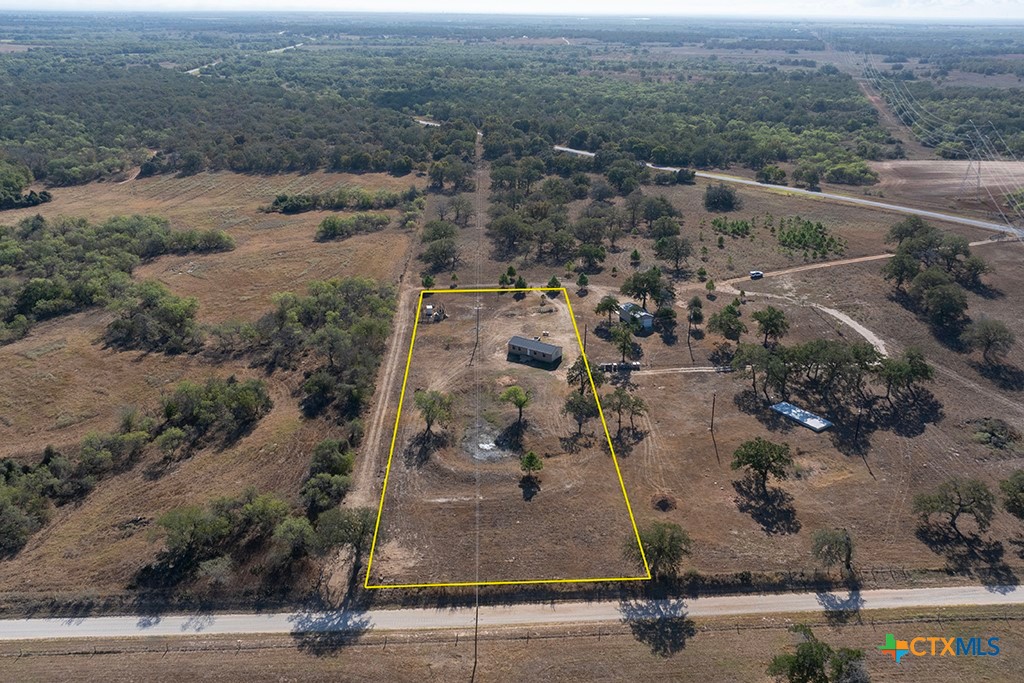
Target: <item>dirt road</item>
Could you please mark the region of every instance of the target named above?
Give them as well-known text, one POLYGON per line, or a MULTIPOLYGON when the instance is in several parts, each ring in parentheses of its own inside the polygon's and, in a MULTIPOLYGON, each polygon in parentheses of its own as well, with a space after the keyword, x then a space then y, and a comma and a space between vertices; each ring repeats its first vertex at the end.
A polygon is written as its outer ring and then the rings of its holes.
MULTIPOLYGON (((284 634, 300 632, 345 632, 442 629, 473 630, 476 610, 471 607, 442 609, 413 609, 255 614, 209 614, 0 620, 0 640, 11 641, 56 638, 89 638, 247 634, 284 634)), ((851 594, 811 593, 710 597, 687 600, 650 601, 651 613, 676 617, 686 616, 692 618, 746 615, 875 610, 879 609, 1003 605, 1024 605, 1024 592, 1015 586, 961 587, 871 590, 851 594)), ((483 628, 619 622, 624 620, 624 608, 635 604, 615 601, 529 604, 479 608, 479 626, 483 628)))
MULTIPOLYGON (((376 392, 368 421, 367 430, 356 461, 352 487, 343 504, 347 507, 377 507, 380 487, 379 480, 383 477, 393 431, 395 415, 414 323, 419 286, 410 254, 406 254, 406 265, 400 280, 394 327, 389 338, 389 345, 379 375, 376 392)), ((480 267, 486 242, 484 235, 487 203, 486 197, 489 172, 482 159, 482 144, 477 140, 477 167, 475 173, 476 190, 473 195, 474 218, 471 225, 476 234, 475 253, 465 255, 467 269, 471 268, 478 283, 481 278, 480 267)), ((424 120, 416 119, 423 125, 439 125, 424 120)))
POLYGON ((384 468, 390 448, 393 415, 397 409, 400 387, 404 373, 406 358, 414 322, 418 291, 409 267, 410 256, 406 255, 406 266, 398 285, 397 309, 383 364, 381 368, 367 429, 356 459, 351 489, 344 499, 345 507, 377 507, 376 494, 379 488, 377 482, 378 476, 383 477, 384 468))
MULTIPOLYGON (((845 259, 808 264, 764 273, 764 277, 773 277, 792 274, 807 271, 873 261, 890 259, 893 253, 881 254, 845 259)), ((972 247, 1005 241, 1007 237, 998 237, 968 243, 972 247)), ((749 276, 741 276, 726 280, 721 284, 734 285, 749 281, 749 276)))
MULTIPOLYGON (((883 355, 888 355, 886 344, 878 335, 859 323, 843 312, 814 303, 809 303, 812 307, 832 317, 853 329, 875 347, 878 352, 883 355)), ((813 270, 887 259, 892 258, 892 253, 883 254, 810 264, 764 273, 764 278, 775 277, 813 270)), ((720 291, 735 295, 739 294, 738 284, 752 282, 747 275, 723 281, 720 286, 720 291)), ((757 296, 782 300, 801 305, 809 304, 783 295, 754 292, 748 292, 757 296)), ((971 247, 1003 241, 1007 237, 997 237, 970 243, 971 247)))

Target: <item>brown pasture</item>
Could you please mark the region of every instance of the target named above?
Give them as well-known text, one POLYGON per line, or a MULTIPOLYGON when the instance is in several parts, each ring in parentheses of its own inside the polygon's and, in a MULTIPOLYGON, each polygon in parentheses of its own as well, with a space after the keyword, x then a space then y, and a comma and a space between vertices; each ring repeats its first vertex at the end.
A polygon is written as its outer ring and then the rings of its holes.
MULTIPOLYGON (((210 376, 260 377, 268 381, 275 407, 249 435, 227 449, 207 448, 155 478, 146 474, 161 456, 154 450, 131 470, 104 481, 80 503, 56 508, 50 520, 14 558, 0 562, 0 581, 8 595, 29 600, 51 596, 108 595, 122 593, 140 567, 151 561, 161 546, 151 532, 158 517, 171 508, 241 493, 250 486, 296 501, 314 443, 333 434, 329 423, 301 418, 297 397, 301 375, 278 373, 268 377, 242 360, 214 364, 204 357, 123 352, 103 347, 102 338, 110 313, 96 310, 38 324, 25 339, 0 348, 0 455, 34 463, 48 444, 71 449, 87 432, 116 430, 123 408, 155 411, 162 395, 184 379, 201 381, 210 376)), ((57 189, 52 202, 30 210, 3 212, 5 224, 31 214, 84 216, 96 222, 117 214, 146 213, 168 217, 173 228, 224 229, 237 241, 236 250, 220 254, 162 257, 137 269, 136 278, 157 278, 177 294, 197 297, 202 323, 216 323, 231 319, 254 320, 269 310, 274 292, 303 291, 310 280, 360 274, 396 284, 406 264, 411 235, 395 228, 342 241, 317 244, 313 237, 323 214, 280 215, 259 212, 277 193, 322 191, 342 184, 402 190, 410 182, 385 176, 322 174, 258 177, 219 173, 180 179, 169 176, 57 189)))

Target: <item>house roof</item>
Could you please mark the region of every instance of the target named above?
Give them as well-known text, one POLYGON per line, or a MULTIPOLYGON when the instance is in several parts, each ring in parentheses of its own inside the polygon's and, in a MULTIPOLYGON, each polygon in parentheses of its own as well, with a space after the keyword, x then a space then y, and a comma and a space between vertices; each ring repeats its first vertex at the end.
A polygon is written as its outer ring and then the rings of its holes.
POLYGON ((528 349, 536 352, 550 354, 561 351, 561 347, 543 342, 534 339, 530 339, 519 336, 514 336, 509 339, 509 344, 528 349))
POLYGON ((633 302, 627 302, 620 305, 620 310, 633 315, 642 317, 649 316, 654 317, 649 312, 643 309, 637 304, 633 302))

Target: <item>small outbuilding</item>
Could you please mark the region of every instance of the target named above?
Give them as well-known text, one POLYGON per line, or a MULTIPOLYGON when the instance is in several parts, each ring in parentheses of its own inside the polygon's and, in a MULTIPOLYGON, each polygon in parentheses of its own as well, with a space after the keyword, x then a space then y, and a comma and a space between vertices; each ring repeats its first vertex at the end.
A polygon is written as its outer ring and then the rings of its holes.
POLYGON ((562 359, 562 347, 546 343, 535 337, 531 339, 520 336, 512 336, 508 342, 508 355, 510 360, 522 362, 538 362, 543 364, 554 365, 562 359))
POLYGON ((631 302, 627 302, 619 305, 619 315, 620 321, 630 324, 636 323, 645 331, 650 331, 653 329, 654 319, 653 315, 635 303, 631 302))
POLYGON ((787 402, 781 402, 771 406, 772 410, 789 418, 808 428, 817 433, 824 431, 832 426, 831 422, 821 417, 787 402))

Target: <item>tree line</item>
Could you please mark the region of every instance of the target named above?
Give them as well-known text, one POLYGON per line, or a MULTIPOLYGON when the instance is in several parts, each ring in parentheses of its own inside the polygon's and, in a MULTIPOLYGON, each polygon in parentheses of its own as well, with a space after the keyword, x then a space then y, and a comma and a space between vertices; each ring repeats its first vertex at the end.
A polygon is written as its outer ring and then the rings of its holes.
MULTIPOLYGON (((827 66, 813 71, 759 70, 711 61, 693 62, 684 73, 672 60, 643 59, 644 83, 613 76, 628 67, 619 60, 594 60, 572 51, 430 42, 406 45, 399 60, 385 47, 366 46, 366 50, 293 51, 286 62, 225 48, 227 58, 212 69, 217 78, 195 78, 162 67, 155 58, 127 64, 122 50, 41 50, 5 55, 0 61, 0 88, 10 95, 0 121, 0 144, 10 159, 29 168, 35 178, 53 185, 78 184, 140 166, 142 175, 223 170, 266 174, 316 170, 404 173, 427 170, 438 185, 464 182, 478 128, 484 130, 488 157, 535 155, 557 143, 601 152, 622 151, 638 160, 679 167, 724 167, 735 162, 756 169, 782 162, 807 162, 836 183, 871 181, 862 159, 899 156, 898 146, 879 124, 877 114, 849 76, 827 66), (410 115, 428 115, 446 124, 441 127, 419 126, 410 115)), ((165 49, 180 49, 180 44, 147 33, 146 52, 165 49)))
POLYGON ((358 211, 365 211, 395 208, 401 204, 415 201, 421 194, 415 186, 411 186, 408 190, 401 192, 382 190, 371 192, 363 188, 341 187, 326 192, 316 193, 282 194, 277 195, 271 204, 263 209, 264 211, 288 214, 294 214, 312 211, 340 211, 350 209, 358 211))
POLYGON ((36 206, 51 201, 52 197, 51 193, 45 190, 37 194, 34 190, 24 193, 33 180, 32 172, 25 166, 9 163, 0 156, 0 210, 23 208, 36 206))
POLYGON ((324 94, 299 87, 286 87, 277 79, 250 83, 238 78, 199 79, 155 65, 142 68, 116 64, 116 58, 93 55, 62 55, 48 49, 4 56, 0 61, 0 87, 9 94, 0 123, 0 146, 12 161, 28 167, 36 179, 57 186, 83 183, 141 166, 140 176, 168 173, 191 175, 207 169, 269 174, 292 171, 386 172, 401 176, 451 150, 463 151, 465 139, 474 140, 475 130, 425 129, 401 113, 374 103, 369 93, 324 94))

